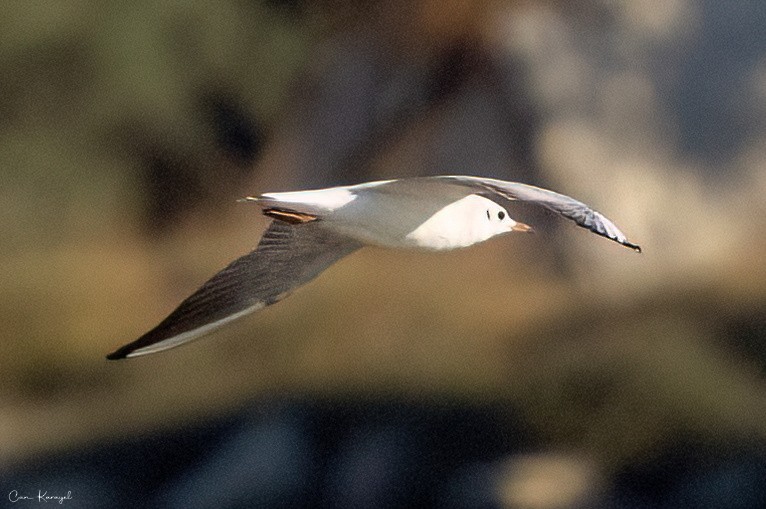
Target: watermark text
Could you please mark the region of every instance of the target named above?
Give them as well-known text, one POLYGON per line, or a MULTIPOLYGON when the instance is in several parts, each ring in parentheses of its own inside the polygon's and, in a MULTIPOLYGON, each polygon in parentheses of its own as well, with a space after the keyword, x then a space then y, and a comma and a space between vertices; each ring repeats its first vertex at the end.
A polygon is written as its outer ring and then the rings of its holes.
POLYGON ((72 495, 71 491, 67 491, 66 495, 61 495, 49 494, 47 490, 38 490, 37 495, 20 494, 17 489, 9 492, 8 497, 9 501, 13 503, 21 501, 34 501, 40 503, 57 503, 61 505, 67 500, 72 500, 72 495))

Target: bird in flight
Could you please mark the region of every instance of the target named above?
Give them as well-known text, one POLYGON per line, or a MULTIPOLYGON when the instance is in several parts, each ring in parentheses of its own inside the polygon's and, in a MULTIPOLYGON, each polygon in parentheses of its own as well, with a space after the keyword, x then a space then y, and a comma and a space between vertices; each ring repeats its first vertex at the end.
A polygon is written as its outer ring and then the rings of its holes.
POLYGON ((234 261, 215 275, 184 301, 166 318, 143 336, 107 355, 107 359, 119 359, 150 354, 178 346, 209 333, 243 316, 278 302, 295 289, 309 282, 338 260, 366 245, 385 247, 440 251, 467 247, 501 234, 532 231, 532 227, 512 219, 501 203, 512 201, 522 201, 548 209, 599 235, 639 252, 641 247, 628 241, 626 237, 610 220, 581 202, 559 193, 526 184, 472 176, 432 176, 370 182, 356 185, 304 191, 269 193, 241 200, 256 203, 272 221, 254 250, 234 261))

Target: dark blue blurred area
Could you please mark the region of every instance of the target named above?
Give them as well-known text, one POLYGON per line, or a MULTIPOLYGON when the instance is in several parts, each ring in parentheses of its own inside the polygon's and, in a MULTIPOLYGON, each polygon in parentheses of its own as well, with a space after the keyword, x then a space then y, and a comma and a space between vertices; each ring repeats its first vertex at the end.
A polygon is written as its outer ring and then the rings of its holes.
POLYGON ((21 465, 3 475, 3 489, 35 494, 42 486, 52 494, 72 492, 71 507, 275 507, 495 507, 492 464, 530 444, 530 439, 501 408, 441 405, 427 406, 395 402, 324 402, 301 400, 264 402, 230 416, 190 427, 47 457, 21 465))
POLYGON ((766 10, 762 0, 728 1, 705 0, 696 4, 700 10, 702 26, 699 32, 699 40, 669 66, 679 79, 669 88, 667 97, 671 111, 677 111, 680 124, 679 148, 686 154, 704 161, 719 163, 736 155, 744 144, 753 141, 764 126, 762 112, 758 109, 753 109, 749 97, 751 73, 766 51, 766 39, 763 35, 766 24, 766 10))
POLYGON ((715 448, 681 438, 658 457, 649 462, 632 464, 616 475, 609 507, 628 508, 668 508, 752 509, 766 507, 766 456, 760 451, 733 447, 715 448))
MULTIPOLYGON (((263 401, 229 416, 183 428, 40 458, 18 466, 1 476, 5 494, 11 490, 36 495, 39 488, 51 494, 72 493, 72 500, 63 502, 70 507, 252 508, 331 507, 390 508, 503 508, 499 494, 502 476, 508 474, 509 457, 539 449, 539 441, 515 418, 508 407, 413 403, 390 401, 319 401, 306 399, 263 401)), ((720 450, 682 439, 651 460, 632 464, 615 475, 609 492, 600 494, 581 507, 642 508, 766 508, 766 457, 752 450, 731 448, 720 450)))

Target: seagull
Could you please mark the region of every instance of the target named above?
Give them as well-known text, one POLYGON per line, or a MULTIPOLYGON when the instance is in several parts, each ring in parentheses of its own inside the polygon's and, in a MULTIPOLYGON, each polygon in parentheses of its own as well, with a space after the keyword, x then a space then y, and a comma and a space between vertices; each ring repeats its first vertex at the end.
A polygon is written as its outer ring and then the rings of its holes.
POLYGON ((587 230, 639 252, 641 248, 629 241, 613 222, 583 203, 563 194, 521 183, 471 176, 431 176, 378 181, 355 185, 303 191, 267 193, 239 200, 257 204, 264 215, 272 219, 256 248, 225 267, 180 304, 171 314, 143 336, 106 356, 111 360, 135 357, 167 350, 203 336, 239 318, 282 300, 295 289, 311 281, 332 264, 364 246, 440 251, 464 248, 510 232, 532 232, 530 226, 512 219, 501 203, 513 201, 527 202, 555 212, 587 230))

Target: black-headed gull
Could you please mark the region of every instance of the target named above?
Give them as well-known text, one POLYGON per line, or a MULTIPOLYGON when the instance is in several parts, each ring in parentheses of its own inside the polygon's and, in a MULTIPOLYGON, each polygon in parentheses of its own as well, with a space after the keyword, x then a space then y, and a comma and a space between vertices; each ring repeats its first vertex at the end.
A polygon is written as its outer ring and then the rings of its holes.
POLYGON ((255 250, 237 259, 213 277, 183 302, 161 323, 138 339, 108 355, 107 359, 118 359, 154 353, 180 345, 206 334, 238 318, 279 301, 296 288, 307 283, 336 261, 366 245, 439 251, 467 247, 498 235, 514 231, 532 231, 529 226, 514 220, 498 202, 516 200, 536 204, 559 214, 593 232, 640 252, 610 220, 573 198, 534 186, 488 178, 465 176, 434 176, 372 182, 357 185, 305 191, 269 193, 243 199, 257 203, 265 215, 273 219, 255 250))

